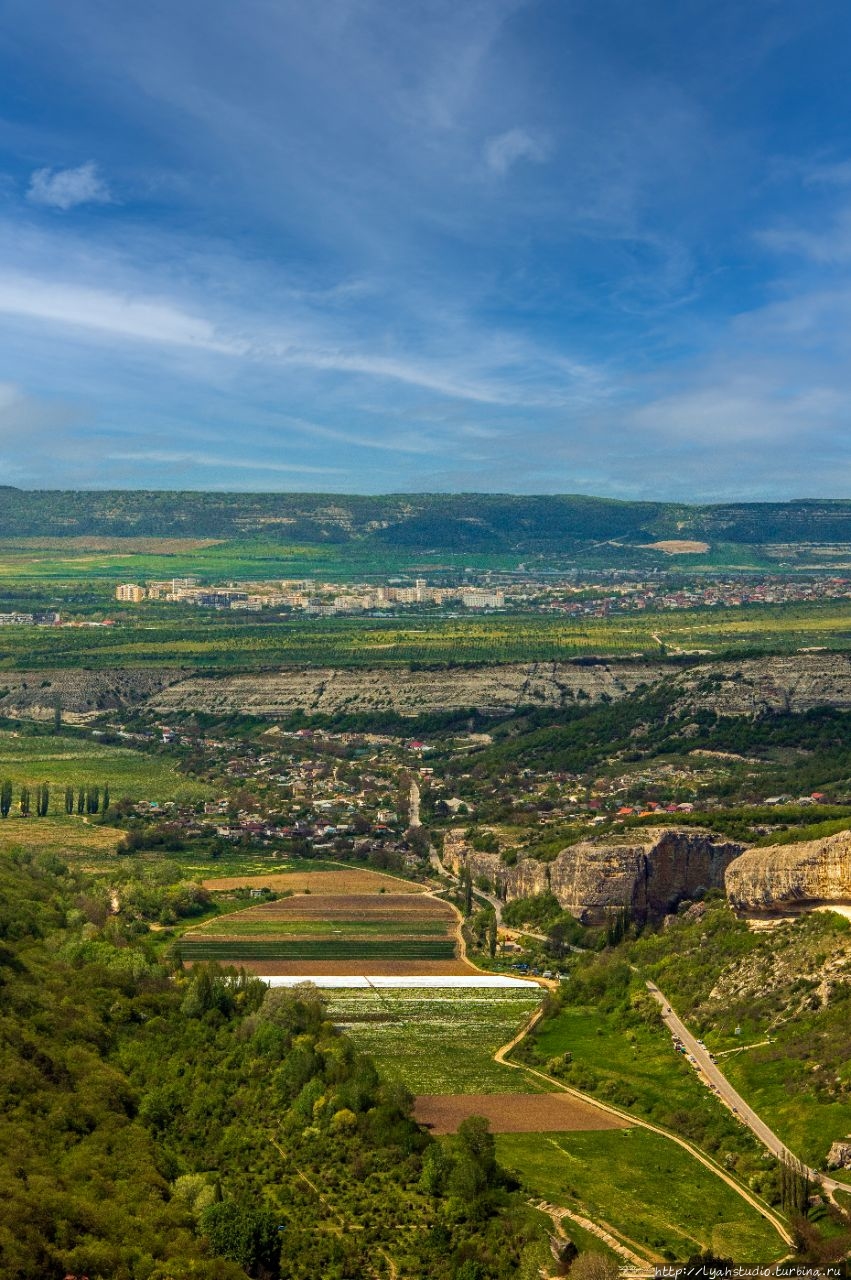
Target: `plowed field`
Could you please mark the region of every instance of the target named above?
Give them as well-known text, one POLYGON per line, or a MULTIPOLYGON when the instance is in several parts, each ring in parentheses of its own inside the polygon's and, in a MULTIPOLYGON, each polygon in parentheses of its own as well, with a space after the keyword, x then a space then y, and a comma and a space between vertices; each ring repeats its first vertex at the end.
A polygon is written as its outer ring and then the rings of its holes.
POLYGON ((615 1116, 563 1093, 545 1094, 482 1094, 422 1095, 415 1098, 414 1118, 437 1134, 455 1133, 462 1121, 473 1115, 482 1116, 489 1120, 493 1133, 557 1132, 624 1128, 626 1123, 615 1116))
MULTIPOLYGON (((311 976, 365 974, 383 975, 468 973, 474 971, 457 958, 457 914, 451 906, 402 880, 369 871, 345 869, 267 877, 247 877, 239 882, 243 885, 257 879, 271 889, 279 879, 295 895, 225 915, 185 932, 180 951, 186 962, 213 961, 226 964, 248 964, 255 972, 311 976)), ((234 883, 231 879, 207 882, 221 889, 234 883)))
POLYGON ((343 895, 379 893, 408 894, 423 894, 425 889, 421 885, 379 872, 358 868, 345 868, 316 871, 300 871, 295 867, 289 871, 210 878, 202 882, 204 887, 212 891, 227 891, 242 888, 267 888, 277 891, 292 891, 298 895, 306 892, 327 895, 339 894, 343 895))

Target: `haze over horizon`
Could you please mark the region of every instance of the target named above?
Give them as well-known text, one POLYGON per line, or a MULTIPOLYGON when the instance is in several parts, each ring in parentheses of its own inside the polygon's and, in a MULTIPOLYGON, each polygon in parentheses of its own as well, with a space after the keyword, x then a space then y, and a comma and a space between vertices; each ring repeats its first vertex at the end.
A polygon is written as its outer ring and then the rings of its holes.
POLYGON ((373 0, 329 0, 321 6, 186 0, 109 13, 94 1, 8 0, 0 41, 0 480, 27 488, 120 487, 382 493, 426 491, 573 493, 683 501, 851 497, 851 361, 851 84, 847 75, 851 9, 832 0, 815 7, 800 0, 630 5, 621 0, 434 0, 393 8, 373 0))

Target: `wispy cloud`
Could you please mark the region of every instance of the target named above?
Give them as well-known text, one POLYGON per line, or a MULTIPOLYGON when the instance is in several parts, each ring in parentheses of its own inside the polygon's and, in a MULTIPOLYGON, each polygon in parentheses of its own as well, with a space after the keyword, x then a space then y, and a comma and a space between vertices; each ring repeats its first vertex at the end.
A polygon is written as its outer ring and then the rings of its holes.
POLYGON ((406 8, 374 0, 329 0, 321 6, 242 0, 238 22, 226 0, 207 0, 202 42, 196 2, 128 7, 106 24, 98 0, 33 0, 16 8, 16 39, 0 46, 0 76, 6 84, 32 83, 37 111, 12 94, 2 127, 10 184, 3 189, 0 234, 0 377, 22 389, 0 395, 3 470, 34 483, 181 483, 297 486, 323 474, 342 488, 465 487, 707 493, 746 484, 779 491, 805 474, 844 481, 851 360, 851 170, 845 130, 851 87, 829 56, 851 24, 848 6, 829 0, 830 24, 804 3, 708 6, 700 24, 658 0, 638 10, 615 0, 563 5, 554 0, 425 0, 406 8), (33 450, 13 423, 45 425, 51 448, 33 450), (800 102, 788 92, 787 54, 801 65, 800 102), (122 217, 102 217, 102 207, 120 194, 122 217), (782 138, 783 163, 767 152, 782 138))
POLYGON ((501 177, 506 175, 512 167, 522 160, 541 163, 547 159, 549 152, 548 144, 518 126, 488 140, 484 150, 486 164, 491 171, 501 177))
POLYGON ((112 450, 106 455, 110 460, 120 462, 142 462, 170 466, 211 468, 226 471, 231 468, 296 476, 307 475, 340 475, 343 469, 335 466, 323 466, 277 461, 260 457, 247 457, 214 455, 186 450, 145 449, 128 451, 112 450))
MULTIPOLYGON (((466 355, 454 353, 413 354, 402 343, 397 351, 373 350, 352 335, 341 341, 325 315, 302 311, 267 318, 216 303, 222 317, 209 318, 171 298, 138 293, 138 284, 121 291, 60 282, 0 269, 0 313, 89 333, 107 345, 130 341, 181 350, 192 350, 281 369, 290 367, 387 383, 397 383, 442 397, 487 405, 548 405, 563 403, 601 387, 602 372, 560 352, 492 334, 486 343, 476 334, 465 333, 466 355)), ((387 346, 384 335, 378 345, 387 346)))
POLYGON ((78 205, 111 203, 112 197, 108 184, 102 179, 94 162, 90 161, 75 168, 61 169, 42 168, 33 172, 26 197, 32 202, 66 211, 78 205))
POLYGON ((0 277, 0 312, 72 327, 99 331, 113 338, 127 338, 160 344, 199 348, 224 354, 237 354, 245 349, 245 344, 217 337, 214 327, 206 320, 183 310, 168 300, 133 296, 72 284, 64 284, 34 277, 10 274, 0 277))

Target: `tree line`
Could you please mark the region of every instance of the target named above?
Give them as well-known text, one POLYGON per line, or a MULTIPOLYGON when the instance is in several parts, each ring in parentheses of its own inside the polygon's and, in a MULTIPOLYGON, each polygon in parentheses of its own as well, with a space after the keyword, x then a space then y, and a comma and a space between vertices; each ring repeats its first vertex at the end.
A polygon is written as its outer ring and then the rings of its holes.
MULTIPOLYGON (((110 790, 108 782, 103 784, 67 785, 64 789, 64 812, 68 815, 92 815, 106 813, 110 806, 110 790)), ((33 788, 27 783, 22 784, 17 794, 18 811, 21 817, 43 817, 48 815, 50 809, 51 791, 50 784, 44 781, 33 788)), ((5 778, 0 785, 0 817, 8 819, 16 801, 16 789, 11 779, 5 778)))

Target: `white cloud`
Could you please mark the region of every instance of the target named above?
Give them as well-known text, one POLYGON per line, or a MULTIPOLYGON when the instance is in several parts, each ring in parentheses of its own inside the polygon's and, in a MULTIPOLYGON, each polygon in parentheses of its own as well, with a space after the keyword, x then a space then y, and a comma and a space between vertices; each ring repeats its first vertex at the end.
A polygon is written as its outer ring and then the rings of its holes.
POLYGON ((112 197, 108 186, 100 176, 96 164, 90 160, 76 168, 58 169, 43 168, 35 171, 32 175, 27 197, 31 202, 65 210, 87 203, 111 203, 112 197))
POLYGON ((490 170, 501 177, 506 175, 513 165, 521 159, 541 163, 547 159, 549 147, 522 128, 514 128, 490 139, 485 146, 485 161, 490 170))
POLYGON ((851 185, 851 161, 845 160, 836 163, 816 165, 804 174, 804 185, 809 186, 825 185, 843 187, 851 185))
POLYGON ((601 395, 605 389, 601 372, 561 354, 520 341, 482 343, 464 333, 465 359, 438 350, 425 357, 387 350, 383 340, 375 351, 361 341, 347 341, 310 316, 277 317, 259 322, 239 311, 216 322, 165 296, 138 294, 135 283, 123 291, 55 281, 33 274, 0 271, 0 313, 88 331, 113 345, 117 339, 217 354, 273 368, 290 367, 401 384, 451 399, 489 405, 553 407, 601 395))
POLYGON ((277 462, 258 457, 244 458, 229 456, 220 456, 187 451, 150 449, 137 451, 114 451, 107 455, 110 460, 123 462, 128 461, 151 462, 160 465, 210 467, 219 469, 225 472, 230 468, 289 474, 340 474, 343 468, 277 462))
POLYGON ((245 343, 220 339, 209 322, 182 309, 169 301, 156 298, 136 298, 105 290, 49 282, 30 276, 0 276, 0 312, 106 332, 110 335, 178 346, 199 348, 227 354, 241 354, 245 349, 245 343))

